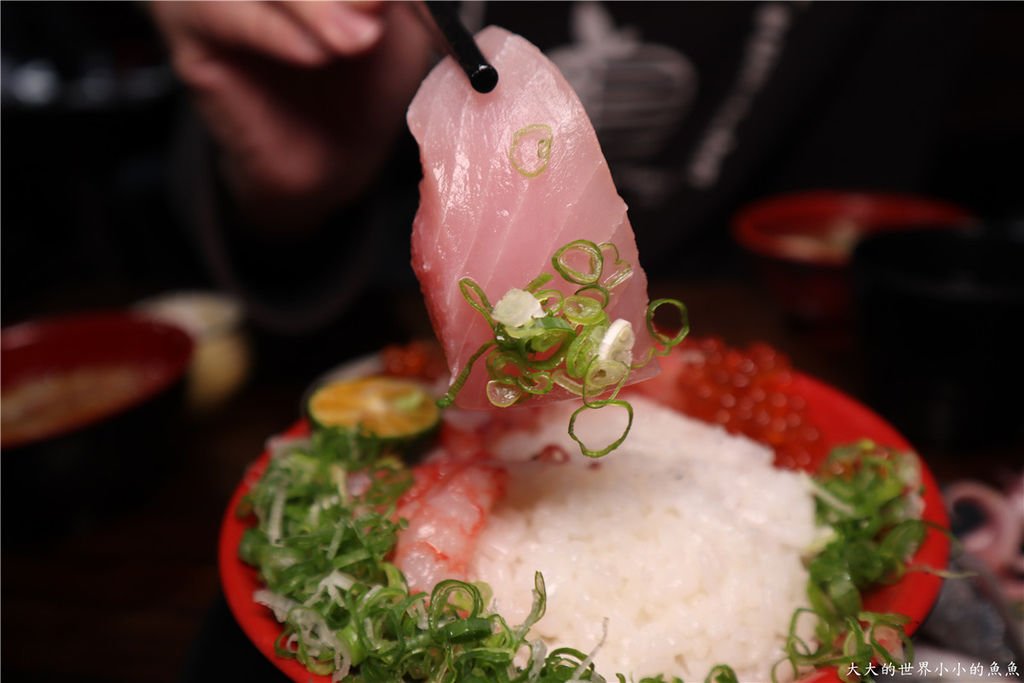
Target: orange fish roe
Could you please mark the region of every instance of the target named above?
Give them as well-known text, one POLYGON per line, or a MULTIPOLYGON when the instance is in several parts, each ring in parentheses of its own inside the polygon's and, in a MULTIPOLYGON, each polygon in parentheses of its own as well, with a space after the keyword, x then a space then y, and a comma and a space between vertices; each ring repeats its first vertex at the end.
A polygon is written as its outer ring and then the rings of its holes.
POLYGON ((381 353, 381 357, 384 368, 384 374, 391 376, 434 381, 448 371, 440 347, 433 341, 413 341, 403 345, 397 344, 386 346, 381 353))
POLYGON ((817 429, 806 418, 806 401, 789 390, 793 377, 788 357, 764 343, 754 343, 744 350, 729 347, 719 338, 687 339, 662 361, 663 376, 637 387, 640 391, 698 419, 722 425, 729 433, 742 434, 774 449, 776 466, 791 468, 804 468, 823 457, 825 449, 817 429))

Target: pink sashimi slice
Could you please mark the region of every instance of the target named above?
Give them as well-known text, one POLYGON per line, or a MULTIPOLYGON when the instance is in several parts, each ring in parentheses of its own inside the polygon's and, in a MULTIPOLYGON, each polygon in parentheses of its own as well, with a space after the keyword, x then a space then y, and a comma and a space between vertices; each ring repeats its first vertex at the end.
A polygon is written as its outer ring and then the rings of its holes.
MULTIPOLYGON (((412 260, 432 322, 453 378, 465 367, 473 353, 493 335, 488 323, 463 299, 458 281, 468 276, 479 284, 493 306, 510 288, 522 288, 542 272, 556 275, 549 285, 569 296, 578 286, 563 281, 550 265, 553 254, 562 246, 576 239, 614 243, 620 258, 632 266, 633 276, 615 288, 607 311, 611 319, 624 318, 632 324, 636 337, 634 359, 645 357, 653 342, 646 328, 647 278, 639 263, 636 243, 625 203, 618 194, 592 125, 575 93, 552 62, 526 40, 498 27, 488 27, 475 36, 479 47, 499 72, 499 85, 489 94, 478 94, 450 56, 438 64, 426 78, 408 109, 407 122, 420 147, 423 176, 420 186, 420 206, 413 225, 412 260)), ((482 362, 476 364, 455 403, 472 410, 491 407, 486 396, 487 371, 482 362)), ((631 382, 656 374, 656 362, 634 372, 631 382)), ((529 401, 572 397, 560 390, 529 401)))

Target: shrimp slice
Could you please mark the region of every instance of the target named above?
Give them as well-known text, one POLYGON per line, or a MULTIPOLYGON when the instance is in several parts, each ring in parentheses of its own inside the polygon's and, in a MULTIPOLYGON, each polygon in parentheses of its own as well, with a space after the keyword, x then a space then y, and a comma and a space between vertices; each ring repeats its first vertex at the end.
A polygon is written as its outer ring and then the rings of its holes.
POLYGON ((397 515, 409 521, 409 526, 399 535, 393 561, 404 573, 411 590, 430 592, 439 581, 450 578, 465 579, 468 565, 475 550, 477 539, 495 502, 503 495, 507 473, 505 469, 490 461, 479 459, 461 459, 443 451, 414 470, 415 483, 399 503, 397 515))

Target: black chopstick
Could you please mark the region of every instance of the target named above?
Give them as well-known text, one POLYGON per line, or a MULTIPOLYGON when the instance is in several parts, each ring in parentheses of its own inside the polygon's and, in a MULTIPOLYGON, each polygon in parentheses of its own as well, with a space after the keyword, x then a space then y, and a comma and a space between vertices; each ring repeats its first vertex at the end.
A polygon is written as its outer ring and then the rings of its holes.
POLYGON ((467 76, 473 88, 480 93, 489 93, 496 87, 498 80, 498 72, 482 55, 472 36, 459 19, 457 11, 458 3, 447 0, 425 0, 425 4, 444 37, 451 53, 467 76))

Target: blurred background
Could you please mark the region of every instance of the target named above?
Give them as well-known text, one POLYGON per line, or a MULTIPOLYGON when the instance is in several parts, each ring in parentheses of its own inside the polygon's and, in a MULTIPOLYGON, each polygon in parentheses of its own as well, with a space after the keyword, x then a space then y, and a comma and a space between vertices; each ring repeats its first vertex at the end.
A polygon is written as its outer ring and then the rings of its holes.
MULTIPOLYGON (((194 239, 171 203, 173 145, 187 97, 168 64, 161 42, 142 6, 129 3, 28 3, 4 4, 2 46, 3 166, 3 321, 5 325, 31 317, 95 306, 125 305, 160 292, 211 287, 194 239)), ((916 32, 874 38, 894 42, 903 54, 916 53, 915 41, 957 39, 943 49, 957 57, 935 67, 955 70, 945 76, 940 108, 888 112, 893 120, 912 119, 914 125, 935 130, 920 177, 896 178, 883 162, 876 168, 874 185, 843 186, 843 174, 828 164, 795 178, 759 176, 705 221, 718 229, 700 226, 727 243, 729 221, 741 206, 762 197, 789 191, 826 188, 912 192, 956 203, 978 216, 1002 220, 1021 216, 1022 208, 1018 168, 1024 146, 1024 95, 1020 87, 1021 51, 1017 39, 1022 11, 1015 3, 973 4, 924 8, 910 18, 918 22, 916 32)), ((511 27, 532 22, 531 15, 504 2, 487 17, 511 27)), ((888 135, 876 119, 866 120, 867 130, 851 124, 845 135, 860 142, 888 135)), ((918 79, 933 78, 922 63, 918 79)), ((884 109, 886 92, 872 95, 884 109)), ((847 143, 822 142, 841 150, 847 143)), ((726 249, 724 259, 739 252, 726 249)))
MULTIPOLYGON (((175 387, 174 420, 143 432, 116 467, 146 473, 93 491, 61 488, 59 496, 75 500, 59 530, 32 531, 33 505, 47 505, 48 496, 17 478, 24 475, 4 453, 3 674, 13 680, 203 680, 210 671, 267 673, 240 641, 219 601, 214 554, 218 524, 229 495, 265 438, 295 420, 303 391, 316 377, 349 358, 430 334, 401 227, 383 238, 383 264, 338 314, 310 329, 288 331, 251 317, 243 302, 212 275, 182 198, 190 188, 179 150, 192 120, 188 100, 144 5, 137 3, 7 2, 0 4, 0 103, 2 107, 0 321, 6 330, 20 323, 64 314, 142 308, 185 330, 194 345, 191 373, 175 387), (214 663, 213 643, 239 658, 214 663), (125 505, 93 506, 110 492, 125 505)), ((750 172, 721 195, 701 193, 699 169, 676 214, 656 208, 656 189, 665 178, 630 158, 637 141, 624 141, 612 115, 592 113, 618 181, 632 207, 642 254, 651 254, 652 292, 686 300, 697 336, 718 336, 738 347, 765 340, 789 356, 795 367, 821 377, 873 406, 920 445, 943 483, 974 479, 997 493, 1019 478, 1022 462, 1020 323, 1024 191, 1024 6, 1018 3, 920 4, 873 8, 854 4, 860 21, 851 40, 869 42, 904 67, 843 62, 850 74, 889 73, 883 85, 853 78, 822 117, 774 134, 765 173, 750 172), (898 227, 945 228, 970 225, 969 243, 936 241, 854 248, 863 235, 898 227), (872 157, 873 144, 883 149, 906 128, 927 129, 927 145, 909 150, 914 164, 872 157), (687 224, 686 250, 660 259, 656 225, 687 224), (885 204, 896 193, 939 202, 925 209, 885 204), (935 80, 927 101, 913 100, 919 85, 935 80), (886 110, 886 102, 918 103, 886 110)), ((690 63, 704 78, 718 57, 700 45, 701 22, 737 23, 712 5, 666 6, 661 32, 694 32, 690 63)), ((469 19, 499 23, 553 49, 561 43, 528 3, 490 3, 485 13, 468 5, 469 19)), ((398 197, 396 215, 411 220, 416 194, 407 163, 392 178, 411 190, 398 197)), ((698 97, 687 120, 712 122, 717 112, 698 97)), ((617 25, 629 25, 635 8, 615 4, 609 11, 617 25)), ((569 16, 572 4, 551 3, 544 17, 569 16)), ((571 79, 577 57, 563 52, 558 61, 571 79)), ((841 85, 826 79, 814 87, 834 95, 841 85)), ((733 11, 747 20, 755 6, 739 3, 733 11)), ((287 281, 268 276, 271 285, 288 292, 287 281)), ((694 96, 681 86, 680 103, 694 96)))
POLYGON ((147 293, 204 283, 194 251, 173 219, 167 199, 168 154, 175 113, 182 95, 150 20, 138 7, 130 4, 12 3, 3 8, 2 52, 4 148, 3 271, 5 324, 48 312, 63 312, 96 305, 124 305, 147 293))

